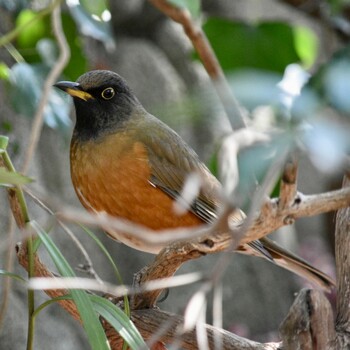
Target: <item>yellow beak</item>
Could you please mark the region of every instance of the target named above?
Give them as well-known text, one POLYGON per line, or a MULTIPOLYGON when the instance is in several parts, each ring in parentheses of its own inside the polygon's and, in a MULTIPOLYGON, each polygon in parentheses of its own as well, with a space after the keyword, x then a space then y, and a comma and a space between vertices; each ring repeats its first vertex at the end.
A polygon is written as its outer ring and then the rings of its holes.
POLYGON ((92 95, 87 92, 82 90, 80 84, 75 82, 65 81, 60 81, 53 85, 56 87, 60 89, 73 97, 76 97, 85 101, 87 101, 94 98, 92 95))

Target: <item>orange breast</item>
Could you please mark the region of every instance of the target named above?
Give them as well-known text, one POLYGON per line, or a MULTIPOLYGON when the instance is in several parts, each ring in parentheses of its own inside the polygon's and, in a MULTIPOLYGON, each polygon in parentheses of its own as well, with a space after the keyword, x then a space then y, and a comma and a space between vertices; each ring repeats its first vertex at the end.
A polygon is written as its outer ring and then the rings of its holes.
MULTIPOLYGON (((155 230, 169 228, 186 227, 202 224, 201 220, 191 213, 187 213, 181 216, 176 214, 173 209, 173 200, 161 190, 151 185, 149 181, 151 173, 146 149, 142 143, 134 142, 126 133, 119 133, 104 138, 102 142, 91 141, 82 143, 72 141, 71 148, 71 173, 73 185, 80 200, 84 207, 90 211, 105 212, 111 215, 123 218, 155 230)), ((157 252, 160 248, 145 247, 134 239, 120 232, 108 232, 114 237, 131 246, 144 251, 157 252)))

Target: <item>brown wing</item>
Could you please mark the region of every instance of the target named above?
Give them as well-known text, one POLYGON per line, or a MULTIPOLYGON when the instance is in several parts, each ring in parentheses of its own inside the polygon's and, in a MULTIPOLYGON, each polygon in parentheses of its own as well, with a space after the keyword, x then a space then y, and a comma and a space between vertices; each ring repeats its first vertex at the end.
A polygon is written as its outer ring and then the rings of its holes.
MULTIPOLYGON (((152 184, 168 194, 171 198, 176 199, 180 196, 181 191, 187 176, 194 172, 201 176, 202 184, 199 194, 190 205, 190 211, 206 223, 212 222, 217 216, 217 212, 221 204, 219 197, 220 185, 219 181, 214 177, 204 163, 202 163, 195 152, 170 128, 152 116, 146 121, 152 125, 144 126, 142 137, 147 148, 152 174, 150 180, 152 184), (153 132, 146 132, 151 129, 153 132)), ((243 252, 264 257, 272 261, 272 258, 259 241, 252 241, 238 249, 243 252)), ((232 215, 232 220, 239 222, 244 218, 244 214, 239 210, 232 215)))
MULTIPOLYGON (((219 198, 220 183, 211 173, 207 167, 201 162, 197 155, 174 131, 152 116, 146 121, 152 125, 145 128, 142 137, 147 148, 152 174, 150 181, 156 186, 176 200, 180 194, 187 176, 194 172, 198 174, 203 182, 198 196, 191 204, 190 210, 204 222, 211 222, 216 217, 216 213, 221 204, 219 198)), ((243 218, 238 212, 237 217, 237 221, 243 218)))

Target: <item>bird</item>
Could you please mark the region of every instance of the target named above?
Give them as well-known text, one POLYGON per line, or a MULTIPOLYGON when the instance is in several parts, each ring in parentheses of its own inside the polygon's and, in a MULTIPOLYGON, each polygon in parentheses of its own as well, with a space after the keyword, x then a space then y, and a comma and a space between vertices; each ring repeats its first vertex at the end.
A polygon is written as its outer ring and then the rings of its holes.
MULTIPOLYGON (((73 97, 76 119, 70 146, 70 169, 73 186, 82 205, 90 212, 107 214, 124 219, 160 233, 167 229, 199 227, 204 224, 212 223, 217 217, 218 210, 223 206, 223 200, 219 194, 222 187, 219 181, 210 171, 191 147, 172 129, 156 117, 146 111, 125 80, 117 73, 107 70, 92 70, 79 77, 76 82, 68 81, 60 81, 53 85, 73 97), (180 214, 174 210, 174 203, 179 197, 187 177, 192 173, 200 175, 201 186, 197 197, 190 203, 188 211, 180 214)), ((264 258, 307 279, 322 289, 329 292, 335 283, 329 276, 268 238, 265 237, 237 247, 239 252, 264 258)), ((165 244, 151 245, 125 232, 107 231, 109 236, 135 249, 146 252, 156 254, 163 248, 165 244)), ((236 210, 230 219, 238 224, 244 219, 244 212, 236 210)))

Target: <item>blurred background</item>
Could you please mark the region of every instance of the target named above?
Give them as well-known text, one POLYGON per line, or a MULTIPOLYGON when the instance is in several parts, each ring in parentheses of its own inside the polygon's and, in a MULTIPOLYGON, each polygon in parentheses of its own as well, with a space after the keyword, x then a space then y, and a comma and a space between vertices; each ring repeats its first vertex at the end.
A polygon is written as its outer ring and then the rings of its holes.
MULTIPOLYGON (((208 76, 181 27, 165 16, 145 0, 92 1, 74 0, 58 1, 0 0, 0 134, 10 137, 8 149, 17 169, 22 168, 29 142, 33 120, 48 72, 54 66, 59 53, 56 39, 52 32, 50 15, 54 6, 61 6, 63 28, 72 53, 60 80, 75 80, 86 71, 93 69, 107 69, 115 71, 126 79, 146 109, 170 125, 193 147, 215 174, 216 150, 223 135, 229 131, 229 124, 208 76)), ((202 25, 216 53, 230 85, 250 123, 262 131, 282 127, 296 131, 301 152, 299 171, 299 190, 307 195, 341 187, 343 154, 349 150, 350 74, 350 8, 345 0, 312 1, 308 0, 205 0, 201 1, 171 0, 175 5, 187 7, 198 25, 202 25)), ((297 292, 308 284, 290 273, 259 259, 234 254, 223 281, 224 328, 251 339, 261 341, 278 341, 278 327, 291 305, 297 292)), ((28 175, 36 181, 30 187, 55 206, 73 205, 80 208, 70 180, 69 165, 69 143, 74 121, 70 99, 59 92, 52 91, 45 112, 45 123, 28 175)), ((295 225, 273 233, 273 238, 334 277, 333 244, 335 214, 326 215, 298 220, 295 225)), ((73 320, 57 305, 51 305, 37 319, 35 344, 38 349, 77 349, 87 348, 87 340, 79 324, 73 320)), ((13 282, 8 299, 4 299, 4 279, 0 278, 0 301, 4 310, 0 334, 0 349, 20 349, 25 346, 27 326, 26 291, 20 283, 13 282)), ((113 242, 102 233, 95 230, 115 259, 125 283, 131 283, 134 273, 151 261, 153 257, 113 242)), ((9 254, 21 237, 19 231, 9 236, 9 210, 5 190, 0 190, 0 268, 13 271, 25 277, 26 273, 15 261, 8 266, 9 254)), ((71 227, 89 252, 97 272, 105 280, 116 283, 110 267, 104 256, 96 253, 96 244, 77 227, 71 227)), ((200 286, 192 285, 171 290, 167 300, 158 305, 163 309, 181 314, 191 296, 200 286)), ((85 262, 67 235, 54 225, 50 234, 74 267, 85 262)), ((210 270, 220 256, 208 256, 184 265, 180 272, 210 270)), ((47 228, 53 223, 44 211, 28 199, 30 215, 47 228)), ((45 293, 37 293, 37 304, 47 299, 45 293)), ((49 259, 43 248, 39 255, 50 265, 49 259)), ((209 305, 207 323, 211 323, 211 309, 209 305)))

